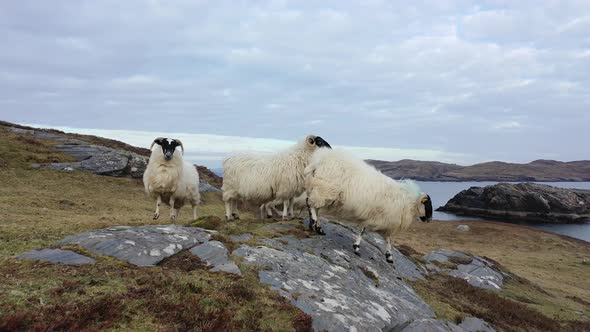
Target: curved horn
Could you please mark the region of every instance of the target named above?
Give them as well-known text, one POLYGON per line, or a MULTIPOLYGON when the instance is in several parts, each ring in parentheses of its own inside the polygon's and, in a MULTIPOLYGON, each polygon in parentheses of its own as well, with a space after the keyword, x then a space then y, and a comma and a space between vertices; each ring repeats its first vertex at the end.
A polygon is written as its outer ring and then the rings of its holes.
POLYGON ((150 147, 150 151, 151 151, 154 145, 154 144, 158 144, 161 145, 161 143, 164 138, 163 137, 159 137, 157 138, 151 143, 150 147))
POLYGON ((180 139, 175 139, 175 140, 179 145, 181 148, 183 156, 184 154, 184 147, 182 141, 178 140, 180 139))

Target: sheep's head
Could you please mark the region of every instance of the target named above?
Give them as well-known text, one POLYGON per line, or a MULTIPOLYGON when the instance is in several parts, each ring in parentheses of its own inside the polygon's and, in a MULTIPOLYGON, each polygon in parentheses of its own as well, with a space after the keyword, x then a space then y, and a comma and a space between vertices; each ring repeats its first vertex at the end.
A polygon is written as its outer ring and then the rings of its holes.
POLYGON ((158 145, 161 147, 163 155, 166 160, 171 160, 175 152, 176 147, 180 146, 183 155, 184 153, 184 149, 183 145, 181 141, 177 139, 158 137, 153 142, 150 147, 153 152, 154 145, 158 145))
POLYGON ((422 193, 419 197, 417 206, 419 219, 423 222, 430 222, 432 219, 433 210, 432 206, 432 202, 430 196, 426 194, 422 193))
POLYGON ((329 143, 319 136, 312 135, 308 135, 305 140, 306 141, 306 145, 310 148, 316 148, 326 147, 331 149, 331 147, 329 143))

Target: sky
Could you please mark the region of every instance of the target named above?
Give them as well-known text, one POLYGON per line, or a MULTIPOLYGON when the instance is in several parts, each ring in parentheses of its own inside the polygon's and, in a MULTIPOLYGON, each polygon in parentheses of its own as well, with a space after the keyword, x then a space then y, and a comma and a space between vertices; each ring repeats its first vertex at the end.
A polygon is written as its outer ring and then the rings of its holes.
POLYGON ((163 1, 149 0, 109 1, 0 1, 0 120, 109 137, 147 147, 156 136, 178 137, 184 141, 189 159, 216 168, 226 154, 244 150, 270 152, 286 147, 311 133, 321 136, 332 145, 348 149, 362 158, 393 160, 408 158, 466 164, 492 160, 527 162, 537 159, 577 160, 588 159, 590 112, 590 1, 373 1, 163 1))

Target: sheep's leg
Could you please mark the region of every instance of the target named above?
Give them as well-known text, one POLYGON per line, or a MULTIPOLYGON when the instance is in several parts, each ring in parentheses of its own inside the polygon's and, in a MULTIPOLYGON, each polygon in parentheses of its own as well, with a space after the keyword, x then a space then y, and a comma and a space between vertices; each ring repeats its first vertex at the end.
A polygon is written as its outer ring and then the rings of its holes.
POLYGON ((235 220, 239 220, 240 219, 239 217, 238 206, 237 208, 238 203, 237 200, 233 200, 232 203, 232 216, 235 220))
POLYGON ((232 205, 231 200, 229 200, 225 202, 226 216, 226 221, 230 221, 233 219, 232 214, 232 205))
POLYGON ((361 231, 357 237, 357 239, 353 245, 354 251, 356 255, 360 256, 360 245, 362 238, 363 235, 365 231, 365 227, 364 226, 361 230, 361 231))
POLYGON ((282 219, 283 221, 288 220, 289 220, 288 216, 289 200, 283 200, 283 206, 282 219))
POLYGON ((312 217, 312 212, 311 207, 309 203, 309 197, 307 197, 306 200, 306 206, 308 211, 309 221, 309 230, 312 231, 314 230, 315 221, 314 220, 312 217))
POLYGON ((170 207, 170 218, 172 221, 176 220, 177 215, 175 207, 174 208, 175 198, 172 196, 171 195, 169 203, 170 207))
POLYGON ((289 216, 292 220, 295 217, 294 212, 294 198, 291 198, 289 201, 289 216))
POLYGON ((318 209, 312 207, 311 210, 311 216, 310 226, 312 222, 314 225, 313 229, 314 229, 317 234, 321 235, 325 235, 325 233, 322 229, 320 223, 320 221, 318 215, 318 209))
POLYGON ((193 211, 193 220, 197 220, 198 218, 197 207, 196 203, 195 205, 192 205, 193 211))
POLYGON ((153 219, 156 220, 160 217, 160 207, 162 200, 160 195, 158 195, 156 202, 156 209, 154 214, 153 219))
POLYGON ((391 253, 393 240, 392 236, 387 236, 386 241, 386 254, 385 252, 386 261, 390 263, 393 263, 394 261, 391 253))
POLYGON ((265 218, 265 216, 266 204, 262 204, 259 208, 259 216, 260 220, 264 220, 265 218))
POLYGON ((269 203, 266 204, 266 218, 271 219, 273 218, 273 208, 275 211, 275 213, 278 214, 280 213, 276 213, 276 210, 273 205, 274 200, 273 202, 269 203))

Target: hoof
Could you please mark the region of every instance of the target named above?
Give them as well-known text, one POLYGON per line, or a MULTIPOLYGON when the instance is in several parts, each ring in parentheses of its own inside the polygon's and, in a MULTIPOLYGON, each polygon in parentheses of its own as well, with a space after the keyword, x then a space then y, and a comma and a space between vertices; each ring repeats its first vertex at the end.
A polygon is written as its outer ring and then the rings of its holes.
POLYGON ((237 220, 241 219, 238 217, 240 216, 236 214, 232 214, 233 219, 237 220))
POLYGON ((356 251, 355 249, 354 254, 356 255, 360 257, 361 257, 360 251, 356 251))
POLYGON ((309 224, 308 227, 310 231, 314 231, 315 221, 312 220, 314 219, 307 219, 309 220, 309 224))
POLYGON ((353 245, 354 253, 359 256, 360 256, 360 245, 354 244, 353 245))
POLYGON ((324 235, 326 234, 322 229, 320 226, 314 226, 315 232, 319 235, 324 235))
POLYGON ((391 253, 386 253, 386 261, 390 263, 394 263, 393 257, 392 257, 391 253))
POLYGON ((160 214, 159 213, 155 213, 153 216, 153 220, 157 220, 160 216, 160 214))

